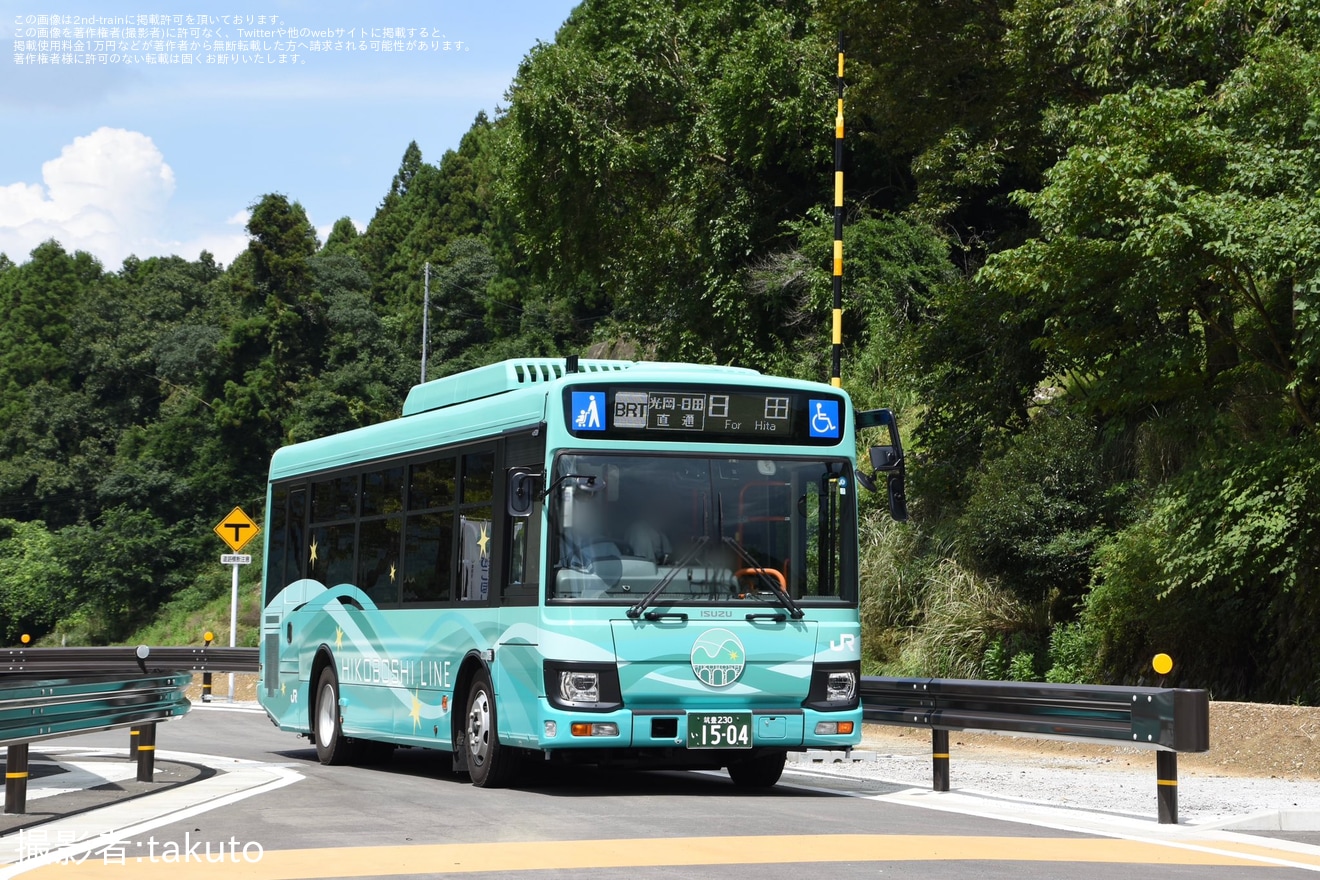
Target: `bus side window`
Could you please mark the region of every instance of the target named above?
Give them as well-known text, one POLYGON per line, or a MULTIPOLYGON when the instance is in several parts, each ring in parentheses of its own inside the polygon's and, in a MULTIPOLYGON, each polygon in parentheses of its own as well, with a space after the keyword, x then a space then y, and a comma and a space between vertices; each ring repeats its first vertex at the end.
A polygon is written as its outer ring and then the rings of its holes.
POLYGON ((505 545, 501 552, 501 593, 497 600, 504 606, 536 606, 540 598, 541 521, 544 508, 540 496, 544 489, 544 466, 545 448, 544 431, 539 428, 533 431, 506 437, 503 460, 503 491, 496 498, 506 496, 511 472, 517 470, 536 475, 528 484, 530 510, 523 516, 509 515, 507 503, 500 502, 495 505, 494 515, 502 517, 500 532, 505 545))
POLYGON ((509 536, 505 570, 507 574, 505 587, 500 601, 505 605, 536 605, 539 598, 539 540, 542 505, 538 500, 528 517, 508 517, 505 533, 509 536))
POLYGON ((288 506, 289 490, 287 485, 273 487, 270 508, 267 512, 268 548, 268 562, 265 568, 265 601, 267 605, 275 598, 288 582, 285 576, 285 565, 289 542, 288 506))
POLYGON ((306 524, 307 502, 307 490, 303 485, 290 490, 288 506, 288 537, 285 550, 282 588, 307 576, 308 545, 306 524))
POLYGON ((495 456, 492 450, 480 450, 463 455, 461 478, 458 595, 462 602, 486 602, 490 597, 491 563, 495 548, 493 544, 494 482, 495 456))
POLYGON ((412 464, 409 469, 408 499, 404 535, 402 599, 404 603, 425 603, 448 602, 452 596, 452 564, 454 556, 454 507, 458 500, 456 459, 451 455, 412 464))

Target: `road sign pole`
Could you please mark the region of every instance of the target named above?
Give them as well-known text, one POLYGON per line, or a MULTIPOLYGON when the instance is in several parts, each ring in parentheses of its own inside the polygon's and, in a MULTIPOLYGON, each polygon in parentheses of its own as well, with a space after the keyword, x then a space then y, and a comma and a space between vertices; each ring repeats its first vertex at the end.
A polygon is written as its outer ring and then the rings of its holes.
MULTIPOLYGON (((221 564, 232 564, 232 577, 230 631, 229 644, 231 648, 236 646, 237 616, 239 589, 239 567, 252 561, 252 556, 238 552, 261 531, 260 527, 239 507, 235 507, 223 520, 214 527, 214 531, 231 549, 234 553, 221 555, 221 564)), ((229 672, 229 702, 235 702, 235 674, 229 672)))
MULTIPOLYGON (((237 613, 239 590, 239 575, 240 565, 236 563, 232 565, 231 607, 229 644, 231 648, 236 646, 237 613)), ((231 671, 228 675, 229 683, 229 700, 231 704, 235 702, 235 674, 231 671)))

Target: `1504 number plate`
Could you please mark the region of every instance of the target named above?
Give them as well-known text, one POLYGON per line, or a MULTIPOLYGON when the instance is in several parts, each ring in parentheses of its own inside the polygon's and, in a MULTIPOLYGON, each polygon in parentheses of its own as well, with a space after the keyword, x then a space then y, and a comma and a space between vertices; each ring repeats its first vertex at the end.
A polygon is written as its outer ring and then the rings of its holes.
POLYGON ((752 748, 751 723, 751 712, 735 713, 688 713, 687 718, 687 748, 692 749, 748 749, 752 748))

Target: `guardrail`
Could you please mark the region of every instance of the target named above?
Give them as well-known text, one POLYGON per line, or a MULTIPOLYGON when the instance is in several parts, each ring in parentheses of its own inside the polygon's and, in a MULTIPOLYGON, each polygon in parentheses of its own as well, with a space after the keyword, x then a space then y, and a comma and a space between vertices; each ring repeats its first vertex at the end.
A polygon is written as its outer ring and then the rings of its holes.
POLYGON ((183 693, 194 672, 210 673, 218 671, 255 672, 259 667, 257 648, 174 647, 160 648, 141 646, 134 648, 32 648, 0 649, 0 745, 6 748, 5 772, 6 782, 4 813, 25 813, 29 743, 69 735, 128 727, 137 761, 137 780, 150 782, 154 773, 155 723, 184 715, 191 705, 183 693))
POLYGON ((0 675, 83 675, 103 673, 162 672, 166 671, 211 672, 255 672, 259 670, 258 648, 198 647, 149 647, 144 645, 135 647, 17 648, 0 650, 0 675))
POLYGON ((1135 747, 1156 751, 1158 820, 1165 825, 1177 823, 1177 753, 1209 751, 1208 693, 1203 690, 937 679, 863 677, 860 690, 865 720, 886 724, 929 729, 932 733, 933 790, 949 790, 949 730, 971 730, 1135 747))

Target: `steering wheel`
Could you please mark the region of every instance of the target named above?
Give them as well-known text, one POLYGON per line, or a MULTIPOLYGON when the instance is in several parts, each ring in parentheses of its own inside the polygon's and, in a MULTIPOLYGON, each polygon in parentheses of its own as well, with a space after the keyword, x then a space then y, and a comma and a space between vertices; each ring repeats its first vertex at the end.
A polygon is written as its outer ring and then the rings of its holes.
POLYGON ((735 578, 764 576, 768 576, 777 581, 780 589, 786 592, 787 588, 786 579, 781 571, 771 568, 753 567, 751 568, 745 568, 735 571, 735 578))

